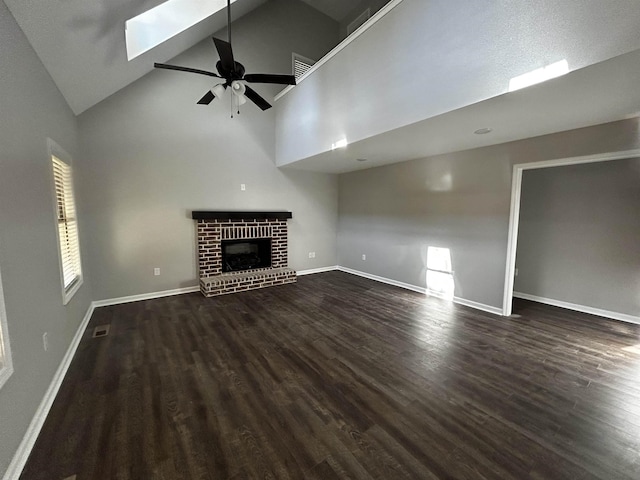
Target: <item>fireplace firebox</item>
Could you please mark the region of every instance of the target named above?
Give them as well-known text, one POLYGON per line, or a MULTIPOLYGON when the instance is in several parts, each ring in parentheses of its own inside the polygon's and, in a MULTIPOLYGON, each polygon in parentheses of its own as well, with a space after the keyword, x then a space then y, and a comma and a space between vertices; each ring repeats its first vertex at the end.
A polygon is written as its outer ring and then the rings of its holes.
POLYGON ((255 239, 221 240, 222 262, 222 272, 230 272, 243 271, 261 268, 267 268, 271 267, 271 238, 259 238, 255 239))

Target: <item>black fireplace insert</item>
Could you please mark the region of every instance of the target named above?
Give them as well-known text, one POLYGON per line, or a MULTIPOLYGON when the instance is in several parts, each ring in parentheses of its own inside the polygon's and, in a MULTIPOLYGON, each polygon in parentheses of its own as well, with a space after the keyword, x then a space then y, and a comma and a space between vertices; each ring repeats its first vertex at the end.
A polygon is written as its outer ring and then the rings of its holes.
POLYGON ((221 244, 222 254, 222 272, 242 271, 260 268, 267 268, 271 267, 271 238, 260 238, 256 239, 222 240, 221 244))

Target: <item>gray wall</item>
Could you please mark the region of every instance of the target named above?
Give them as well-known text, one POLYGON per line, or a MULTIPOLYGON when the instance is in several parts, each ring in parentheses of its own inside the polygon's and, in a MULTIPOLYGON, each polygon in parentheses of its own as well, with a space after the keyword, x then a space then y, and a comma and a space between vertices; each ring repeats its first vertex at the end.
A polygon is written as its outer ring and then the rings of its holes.
POLYGON ((370 17, 372 17, 384 6, 391 0, 361 0, 340 22, 340 38, 341 40, 347 37, 347 27, 352 22, 362 13, 368 8, 370 9, 370 17))
MULTIPOLYGON (((79 116, 83 163, 81 177, 88 213, 87 224, 90 236, 85 256, 94 274, 94 299, 104 299, 197 285, 194 221, 190 217, 191 210, 291 210, 294 218, 289 222, 289 264, 298 270, 336 265, 337 178, 331 175, 277 170, 274 159, 274 110, 263 112, 250 103, 242 107, 240 115, 231 120, 229 102, 216 100, 207 108, 195 103, 213 85, 208 77, 162 70, 155 71, 79 116), (161 276, 153 276, 153 267, 161 267, 161 276), (316 251, 315 259, 308 259, 308 251, 316 251), (244 182, 247 191, 239 190, 244 182)), ((301 2, 279 0, 268 3, 233 24, 233 40, 235 57, 251 72, 279 73, 291 71, 291 50, 312 55, 321 55, 335 43, 337 24, 301 2), (320 23, 312 22, 317 15, 320 23)), ((168 63, 201 68, 213 68, 217 57, 211 41, 206 40, 168 63)), ((282 87, 257 85, 255 89, 268 99, 282 87)))
MULTIPOLYGON (((66 307, 62 303, 52 191, 52 177, 46 142, 49 136, 74 157, 76 168, 82 160, 78 155, 76 120, 3 2, 0 4, 0 261, 14 368, 14 374, 0 390, 0 478, 4 474, 89 305, 91 297, 89 277, 85 262, 85 283, 66 307), (42 335, 48 331, 49 351, 43 351, 42 335)), ((82 249, 86 251, 82 201, 79 197, 79 221, 82 249)))
POLYGON ((276 158, 279 165, 286 165, 330 151, 334 142, 346 138, 350 144, 507 93, 510 79, 565 58, 571 72, 640 48, 640 10, 635 0, 608 2, 598 0, 539 2, 482 2, 475 0, 404 0, 352 42, 277 101, 276 158), (600 37, 607 38, 606 42, 593 41, 600 37), (299 111, 307 113, 301 118, 299 111))
POLYGON ((503 295, 510 201, 512 164, 638 148, 640 144, 638 119, 633 119, 488 147, 428 158, 341 175, 339 186, 338 260, 340 265, 425 288, 427 246, 450 248, 452 257, 456 296, 501 309, 503 295), (363 253, 367 255, 367 261, 360 260, 363 253))
POLYGON ((551 299, 640 317, 640 158, 524 171, 523 177, 516 264, 520 274, 515 279, 514 291, 551 299))

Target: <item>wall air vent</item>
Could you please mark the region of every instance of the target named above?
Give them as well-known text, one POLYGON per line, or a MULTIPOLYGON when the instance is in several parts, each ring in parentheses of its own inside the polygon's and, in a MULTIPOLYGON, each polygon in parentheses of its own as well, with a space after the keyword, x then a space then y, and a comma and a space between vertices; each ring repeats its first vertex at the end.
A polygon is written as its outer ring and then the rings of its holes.
POLYGON ((296 53, 292 53, 292 72, 296 79, 297 80, 305 74, 316 62, 310 59, 296 53))

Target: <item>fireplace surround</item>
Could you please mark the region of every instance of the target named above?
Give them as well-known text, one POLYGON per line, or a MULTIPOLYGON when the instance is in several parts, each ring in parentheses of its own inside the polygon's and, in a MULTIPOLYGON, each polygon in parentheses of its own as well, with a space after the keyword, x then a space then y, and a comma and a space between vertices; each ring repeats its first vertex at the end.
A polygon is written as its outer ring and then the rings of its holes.
POLYGON ((295 271, 288 267, 288 248, 287 219, 292 217, 291 212, 192 211, 192 217, 196 222, 197 236, 198 268, 201 292, 207 297, 296 282, 297 278, 295 271), (229 262, 230 254, 233 261, 229 262))

